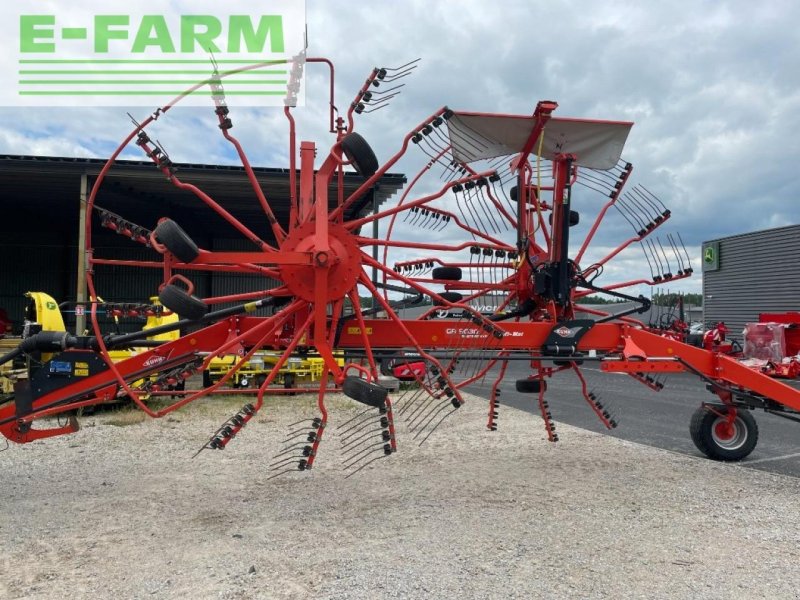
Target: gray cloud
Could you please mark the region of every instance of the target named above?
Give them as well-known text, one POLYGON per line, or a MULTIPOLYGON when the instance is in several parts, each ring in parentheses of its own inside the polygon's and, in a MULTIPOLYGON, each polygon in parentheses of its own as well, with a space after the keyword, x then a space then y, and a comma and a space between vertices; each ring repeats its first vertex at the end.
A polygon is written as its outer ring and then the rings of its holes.
MULTIPOLYGON (((694 258, 703 239, 800 222, 794 174, 800 153, 800 62, 799 4, 782 0, 755 5, 746 2, 594 3, 512 1, 493 3, 474 1, 378 1, 359 5, 343 0, 308 0, 309 56, 327 56, 336 63, 337 105, 343 113, 373 66, 397 66, 420 56, 423 61, 390 107, 358 118, 357 127, 384 161, 398 150, 403 136, 440 106, 527 115, 541 98, 559 101, 558 115, 636 121, 623 156, 635 164, 635 177, 672 207, 671 230, 680 230, 694 258)), ((0 153, 106 156, 130 128, 122 109, 0 109, 0 153)), ((158 136, 177 161, 237 162, 220 136, 210 109, 179 109, 158 123, 158 136)), ((278 109, 240 109, 233 115, 236 131, 256 165, 287 166, 286 121, 278 109)), ((316 64, 307 68, 307 105, 295 111, 300 139, 313 139, 324 151, 335 139, 327 130, 327 71, 316 64)), ((593 258, 630 236, 630 228, 616 213, 597 233, 593 258)), ((627 255, 607 271, 647 275, 647 265, 639 258, 627 255)), ((428 159, 416 150, 393 170, 413 175, 428 159)), ((599 198, 579 197, 586 227, 602 204, 599 198)), ((440 186, 437 172, 419 188, 420 195, 440 186)), ((693 291, 699 289, 699 276, 674 286, 693 291)), ((397 231, 410 240, 425 239, 424 231, 397 231)), ((125 156, 140 158, 135 147, 125 156)), ((442 238, 454 242, 458 237, 447 233, 442 238)))

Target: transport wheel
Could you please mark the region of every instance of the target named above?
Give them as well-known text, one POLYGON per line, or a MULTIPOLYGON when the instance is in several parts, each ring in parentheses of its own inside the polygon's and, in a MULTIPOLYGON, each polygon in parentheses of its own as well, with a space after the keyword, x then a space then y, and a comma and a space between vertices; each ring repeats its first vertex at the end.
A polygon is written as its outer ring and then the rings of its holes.
POLYGON ((196 259, 199 254, 199 250, 197 246, 187 233, 175 222, 170 219, 164 219, 155 227, 155 238, 162 244, 174 255, 181 261, 185 263, 189 263, 196 259))
POLYGON ((190 294, 174 284, 169 284, 164 286, 159 295, 159 300, 163 306, 182 317, 192 320, 197 320, 205 316, 208 310, 208 306, 200 299, 190 294))
POLYGON ((374 152, 364 138, 356 132, 352 132, 342 139, 341 144, 343 152, 354 168, 362 177, 369 178, 378 170, 379 164, 374 152))
MULTIPOLYGON (((576 211, 570 210, 569 213, 569 226, 572 227, 578 225, 580 221, 580 213, 576 211)), ((552 212, 549 216, 549 221, 552 226, 553 217, 552 212)))
POLYGON ((458 267, 437 267, 432 270, 432 275, 433 279, 459 281, 462 279, 462 270, 458 267))
POLYGON ((736 416, 732 424, 728 424, 726 416, 731 409, 723 406, 711 408, 702 404, 693 414, 690 424, 690 434, 695 446, 708 457, 715 460, 728 461, 736 461, 744 459, 753 451, 757 444, 758 438, 758 427, 754 417, 748 410, 738 409, 736 416))
POLYGON ((342 392, 350 398, 366 405, 378 408, 384 408, 388 393, 387 389, 377 384, 368 382, 356 376, 347 376, 342 386, 342 392))
POLYGON ((539 393, 543 385, 545 392, 547 387, 547 382, 536 379, 518 379, 515 386, 517 392, 526 393, 539 393))

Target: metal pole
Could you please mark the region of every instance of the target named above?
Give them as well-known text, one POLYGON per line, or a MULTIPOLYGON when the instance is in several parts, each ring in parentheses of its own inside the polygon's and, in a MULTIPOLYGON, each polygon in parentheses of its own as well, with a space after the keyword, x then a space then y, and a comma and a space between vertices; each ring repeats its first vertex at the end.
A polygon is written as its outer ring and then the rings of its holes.
MULTIPOLYGON (((380 184, 376 184, 373 189, 373 202, 372 211, 373 215, 378 214, 380 203, 378 198, 379 194, 380 184)), ((379 220, 377 219, 373 221, 372 235, 373 239, 377 239, 379 234, 379 220)), ((372 280, 373 284, 376 284, 378 279, 377 267, 373 265, 372 272, 372 280)), ((373 247, 373 259, 378 263, 378 247, 376 243, 373 247)))
MULTIPOLYGON (((76 296, 77 306, 84 306, 87 299, 86 272, 87 268, 87 258, 85 253, 86 241, 86 225, 88 202, 88 175, 85 173, 81 175, 80 186, 79 213, 79 225, 77 251, 77 277, 76 296)), ((86 328, 86 318, 85 313, 80 315, 76 314, 76 322, 75 331, 76 335, 83 335, 86 328)))

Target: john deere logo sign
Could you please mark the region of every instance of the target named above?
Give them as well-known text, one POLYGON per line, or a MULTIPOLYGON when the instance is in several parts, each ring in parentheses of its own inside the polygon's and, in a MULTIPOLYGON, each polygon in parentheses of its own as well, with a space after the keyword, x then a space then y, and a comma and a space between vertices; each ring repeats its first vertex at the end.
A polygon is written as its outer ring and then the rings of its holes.
POLYGON ((19 0, 4 5, 5 13, 0 25, 5 60, 0 64, 7 84, 0 88, 0 105, 92 105, 159 106, 195 87, 185 104, 208 105, 212 96, 220 96, 220 80, 227 100, 239 104, 284 106, 288 94, 296 106, 305 51, 305 0, 214 1, 206 0, 151 2, 136 0, 114 3, 97 0, 72 0, 68 2, 43 2, 39 0, 19 0))
POLYGON ((719 269, 719 242, 709 242, 703 245, 702 253, 703 257, 703 271, 713 271, 719 269))

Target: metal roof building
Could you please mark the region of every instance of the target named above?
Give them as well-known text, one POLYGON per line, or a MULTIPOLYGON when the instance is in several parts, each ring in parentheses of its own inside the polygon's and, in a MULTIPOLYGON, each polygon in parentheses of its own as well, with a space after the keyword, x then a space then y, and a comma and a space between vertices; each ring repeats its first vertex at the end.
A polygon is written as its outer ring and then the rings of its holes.
MULTIPOLYGON (((0 305, 14 321, 16 333, 21 323, 26 291, 45 291, 59 301, 79 299, 79 266, 83 260, 82 211, 88 193, 106 161, 101 159, 0 155, 0 305)), ((211 250, 255 250, 250 242, 191 193, 177 188, 149 161, 117 160, 97 194, 96 205, 151 230, 159 218, 166 216, 177 221, 201 247, 211 250)), ((242 167, 177 163, 178 175, 183 181, 195 184, 266 241, 273 241, 267 221, 242 167)), ((97 267, 98 294, 105 299, 122 302, 146 302, 156 291, 162 275, 156 269, 135 269, 115 267, 97 267)), ((157 256, 153 250, 100 227, 99 216, 94 214, 92 243, 98 257, 153 261, 157 256)), ((262 289, 270 283, 258 278, 227 273, 205 273, 192 275, 199 296, 228 294, 262 289)), ((289 169, 254 168, 255 174, 279 221, 286 227, 290 206, 289 169)), ((398 191, 406 181, 404 175, 386 174, 357 207, 359 212, 370 212, 398 191)), ((344 195, 356 190, 364 179, 354 173, 344 173, 344 195)), ((333 189, 330 197, 334 203, 336 195, 333 189)))
POLYGON ((732 236, 704 242, 702 247, 703 271, 704 319, 706 327, 723 320, 730 330, 730 337, 741 341, 745 323, 758 321, 759 313, 793 311, 800 310, 800 264, 797 259, 800 254, 800 225, 788 226, 732 236))

